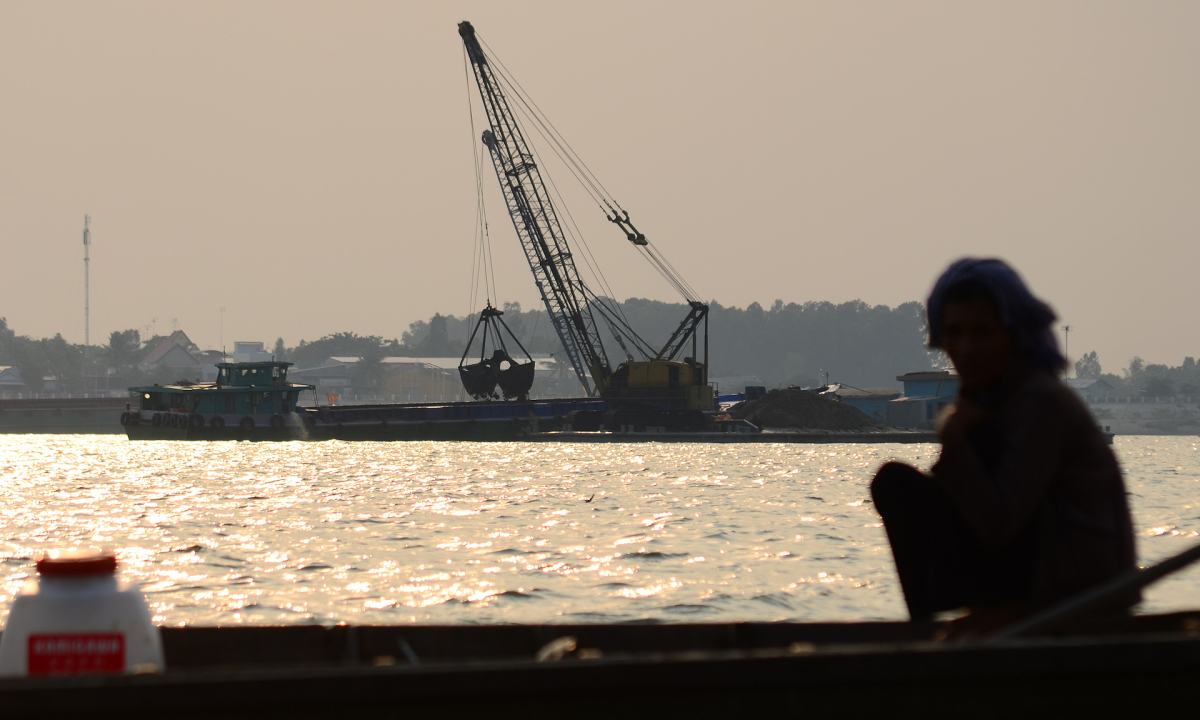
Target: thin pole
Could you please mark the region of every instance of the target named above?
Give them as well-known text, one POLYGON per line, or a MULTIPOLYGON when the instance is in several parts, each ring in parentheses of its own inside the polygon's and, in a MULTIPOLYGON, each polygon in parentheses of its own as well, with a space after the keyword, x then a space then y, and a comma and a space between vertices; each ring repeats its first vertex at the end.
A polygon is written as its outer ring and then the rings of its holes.
POLYGON ((1200 560, 1200 545, 1197 545, 1152 566, 1131 572, 1066 599, 1008 627, 1002 632, 985 641, 989 645, 996 644, 1052 629, 1072 620, 1085 616, 1090 612, 1106 608, 1120 599, 1200 560))
POLYGON ((1064 347, 1064 355, 1067 359, 1068 363, 1067 374, 1068 378, 1070 375, 1069 346, 1069 334, 1071 330, 1071 326, 1067 325, 1063 326, 1065 340, 1064 347))
POLYGON ((85 354, 90 346, 90 232, 89 226, 91 217, 85 214, 85 225, 83 233, 83 243, 85 250, 84 263, 85 269, 85 354))

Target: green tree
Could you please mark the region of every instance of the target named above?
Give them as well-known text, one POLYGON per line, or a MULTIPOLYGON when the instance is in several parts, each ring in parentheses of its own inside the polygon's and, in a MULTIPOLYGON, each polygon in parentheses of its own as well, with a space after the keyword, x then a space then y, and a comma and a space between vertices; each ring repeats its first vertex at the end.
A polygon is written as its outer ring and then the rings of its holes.
MULTIPOLYGON (((824 302, 788 303, 776 299, 768 309, 756 302, 743 309, 709 302, 710 377, 757 375, 766 385, 815 382, 819 370, 829 371, 831 380, 861 387, 898 387, 897 374, 930 369, 946 360, 928 349, 925 311, 922 303, 910 302, 894 307, 867 304, 859 300, 838 304, 824 302)), ((414 357, 459 357, 478 316, 435 315, 431 319, 412 322, 402 336, 402 346, 393 340, 386 353, 414 357)), ((686 304, 631 298, 619 303, 604 298, 656 352, 688 313, 686 304)), ((531 353, 562 353, 555 328, 542 309, 525 311, 516 303, 504 303, 505 321, 531 353)), ((332 356, 365 356, 361 342, 383 340, 340 333, 294 348, 290 359, 302 365, 314 364, 332 356)), ((598 328, 614 366, 625 358, 605 322, 598 328)), ((681 355, 691 355, 690 345, 681 355)))
POLYGON ((385 356, 385 350, 380 344, 373 347, 366 347, 355 366, 352 373, 355 388, 360 391, 368 391, 372 393, 376 391, 383 379, 385 370, 382 361, 385 356))
POLYGON ((1100 377, 1113 388, 1113 396, 1126 396, 1130 395, 1134 392, 1130 383, 1124 377, 1111 373, 1104 373, 1100 377))
POLYGON ((1092 351, 1082 356, 1075 364, 1075 374, 1077 378, 1099 378, 1103 373, 1096 351, 1092 351))
POLYGON ((10 361, 14 342, 16 337, 14 332, 8 328, 6 318, 0 318, 0 364, 10 361))
POLYGON ((40 392, 43 388, 43 377, 48 374, 48 367, 45 359, 39 351, 35 343, 24 337, 16 337, 14 341, 5 364, 10 364, 19 368, 27 392, 40 392))
POLYGON ((1125 378, 1132 381, 1136 381, 1140 379, 1142 374, 1146 368, 1146 363, 1142 358, 1135 356, 1130 361, 1128 366, 1123 372, 1125 378))
POLYGON ((287 357, 286 347, 282 338, 280 336, 276 341, 274 346, 273 353, 275 360, 280 361, 286 361, 287 357))
POLYGON ((107 350, 110 364, 114 367, 120 368, 136 365, 141 355, 141 343, 139 330, 134 329, 122 331, 115 331, 111 332, 107 350))
MULTIPOLYGON (((812 384, 821 370, 829 371, 832 382, 842 382, 861 387, 898 387, 896 376, 908 372, 932 369, 935 357, 926 346, 925 307, 914 301, 893 308, 882 304, 873 306, 857 300, 839 304, 825 302, 793 303, 773 302, 768 310, 756 302, 743 309, 710 302, 709 321, 710 377, 757 376, 768 386, 790 383, 812 384)), ((634 329, 652 345, 657 346, 670 336, 688 311, 684 304, 630 298, 619 305, 634 329)), ((608 340, 607 329, 601 328, 602 335, 608 340)))
POLYGON ((1147 382, 1143 391, 1144 394, 1151 397, 1168 397, 1174 395, 1174 387, 1170 380, 1164 377, 1154 377, 1147 382))
POLYGON ((56 334, 54 338, 44 338, 34 342, 33 354, 40 356, 44 374, 51 374, 57 379, 60 390, 70 393, 82 393, 88 388, 82 376, 83 346, 68 344, 60 334, 56 334))
POLYGON ((412 355, 418 357, 449 357, 461 355, 464 343, 452 341, 449 336, 450 317, 439 314, 434 315, 428 322, 428 332, 424 339, 408 348, 412 355))
POLYGON ((363 357, 375 349, 382 348, 385 354, 398 354, 399 346, 396 340, 387 341, 377 336, 359 336, 352 332, 331 333, 313 342, 302 341, 299 345, 288 352, 289 360, 302 367, 312 367, 331 357, 363 357))

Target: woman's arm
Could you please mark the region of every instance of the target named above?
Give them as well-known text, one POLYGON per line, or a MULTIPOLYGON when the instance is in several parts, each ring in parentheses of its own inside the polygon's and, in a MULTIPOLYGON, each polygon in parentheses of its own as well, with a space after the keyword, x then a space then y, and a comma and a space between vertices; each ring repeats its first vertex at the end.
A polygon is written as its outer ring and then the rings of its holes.
POLYGON ((1002 547, 1012 542, 1040 508, 1061 461, 1065 413, 1052 393, 1043 388, 1031 388, 1019 393, 1000 424, 1006 443, 999 470, 991 477, 966 439, 967 431, 987 414, 976 406, 966 403, 947 419, 942 428, 943 448, 941 457, 933 469, 933 476, 951 497, 981 541, 988 547, 1002 547))

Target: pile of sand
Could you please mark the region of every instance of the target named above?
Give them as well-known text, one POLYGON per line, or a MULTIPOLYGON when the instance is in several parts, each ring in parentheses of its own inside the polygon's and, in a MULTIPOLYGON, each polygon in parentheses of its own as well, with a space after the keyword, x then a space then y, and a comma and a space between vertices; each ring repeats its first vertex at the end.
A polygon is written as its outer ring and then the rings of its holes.
POLYGON ((791 428, 809 430, 848 431, 868 431, 887 427, 853 407, 813 392, 807 392, 797 388, 771 390, 761 398, 740 403, 732 408, 730 413, 734 418, 747 420, 763 428, 791 428))

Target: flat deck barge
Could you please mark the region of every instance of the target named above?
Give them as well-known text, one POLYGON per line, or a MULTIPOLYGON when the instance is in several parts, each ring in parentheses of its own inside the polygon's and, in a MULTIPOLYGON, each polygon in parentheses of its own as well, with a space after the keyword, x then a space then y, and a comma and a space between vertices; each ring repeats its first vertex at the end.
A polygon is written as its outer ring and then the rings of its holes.
POLYGON ((312 386, 288 382, 289 363, 272 361, 253 363, 221 363, 216 383, 187 382, 130 388, 131 399, 119 420, 130 440, 371 441, 506 441, 601 443, 659 442, 716 443, 922 443, 938 441, 934 433, 915 431, 853 432, 763 432, 745 420, 720 419, 697 410, 617 406, 606 400, 590 398, 303 407, 298 405, 299 394, 312 386))

